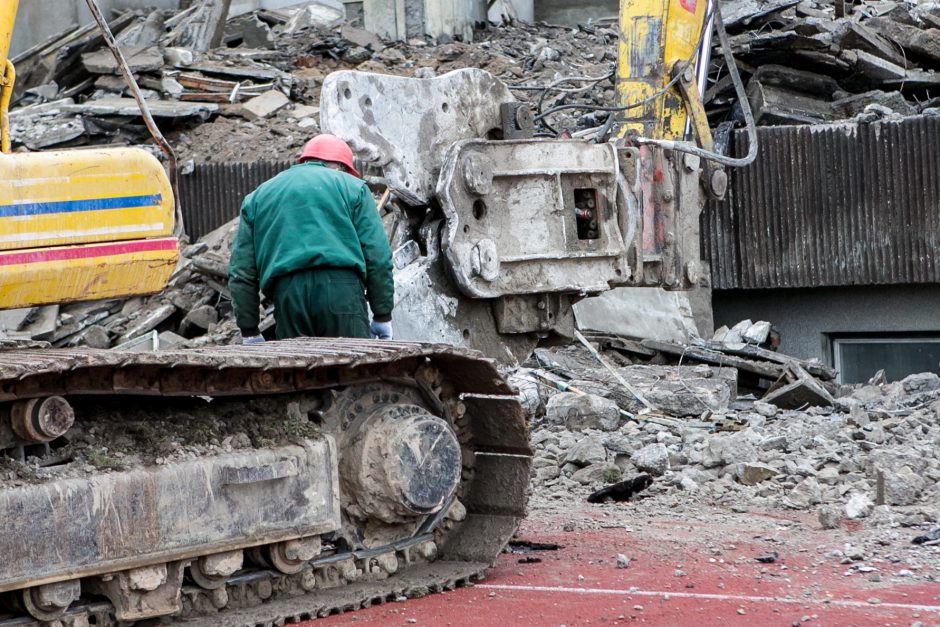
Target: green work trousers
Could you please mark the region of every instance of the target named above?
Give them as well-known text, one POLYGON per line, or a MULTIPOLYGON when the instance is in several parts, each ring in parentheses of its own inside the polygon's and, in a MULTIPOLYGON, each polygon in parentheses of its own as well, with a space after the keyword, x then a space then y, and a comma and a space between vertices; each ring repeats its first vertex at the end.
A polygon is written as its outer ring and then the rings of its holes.
POLYGON ((338 268, 316 268, 288 274, 277 279, 274 285, 273 298, 275 305, 276 334, 278 339, 301 337, 343 337, 370 338, 367 306, 363 284, 357 273, 353 270, 338 268))

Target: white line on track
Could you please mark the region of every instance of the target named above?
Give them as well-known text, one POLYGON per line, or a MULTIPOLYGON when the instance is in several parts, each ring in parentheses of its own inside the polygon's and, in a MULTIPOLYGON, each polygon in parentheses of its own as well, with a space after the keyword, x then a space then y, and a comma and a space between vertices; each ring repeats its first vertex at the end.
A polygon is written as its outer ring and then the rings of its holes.
POLYGON ((684 598, 710 600, 789 604, 800 605, 812 604, 826 606, 844 607, 904 609, 918 611, 940 612, 940 605, 934 605, 882 602, 873 605, 865 601, 841 599, 819 599, 815 598, 803 599, 788 597, 761 596, 663 591, 593 588, 579 588, 521 585, 485 584, 476 584, 475 588, 498 590, 602 595, 659 597, 684 598))

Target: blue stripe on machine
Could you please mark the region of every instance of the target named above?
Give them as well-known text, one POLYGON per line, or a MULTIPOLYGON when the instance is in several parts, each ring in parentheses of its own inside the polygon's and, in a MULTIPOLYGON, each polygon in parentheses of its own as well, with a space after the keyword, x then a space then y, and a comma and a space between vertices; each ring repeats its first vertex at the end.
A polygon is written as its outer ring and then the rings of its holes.
POLYGON ((13 204, 0 206, 0 217, 12 217, 45 214, 68 213, 155 206, 159 206, 162 200, 161 194, 148 195, 51 202, 13 204))

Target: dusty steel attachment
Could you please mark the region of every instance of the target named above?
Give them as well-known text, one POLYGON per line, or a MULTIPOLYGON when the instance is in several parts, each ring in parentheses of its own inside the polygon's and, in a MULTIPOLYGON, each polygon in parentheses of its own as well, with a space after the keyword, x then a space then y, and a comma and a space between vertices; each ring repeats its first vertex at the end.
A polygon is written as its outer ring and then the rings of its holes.
POLYGON ((511 102, 500 104, 501 131, 503 135, 499 138, 504 140, 515 139, 531 139, 534 135, 534 116, 531 108, 527 103, 511 102))
POLYGON ((601 292, 615 284, 629 281, 631 273, 626 261, 629 245, 620 226, 629 223, 627 234, 635 231, 636 216, 630 216, 626 206, 617 206, 617 150, 610 144, 593 145, 578 141, 496 141, 474 140, 455 143, 447 155, 438 185, 438 195, 446 221, 442 249, 461 292, 475 299, 558 292, 601 292))
POLYGON ((500 106, 515 101, 506 85, 484 70, 470 68, 453 71, 435 78, 420 79, 351 71, 334 72, 328 75, 321 90, 321 118, 323 130, 347 140, 360 158, 383 169, 387 182, 396 195, 414 204, 426 204, 432 200, 443 153, 456 140, 491 136, 501 131, 500 106))
POLYGON ((507 363, 524 359, 539 341, 573 335, 573 305, 577 300, 621 286, 662 286, 672 290, 697 286, 702 275, 698 241, 698 222, 706 191, 719 195, 727 185, 722 170, 704 170, 699 159, 651 146, 634 147, 628 139, 598 145, 584 141, 534 139, 531 108, 513 98, 504 84, 480 70, 467 70, 432 79, 414 79, 355 72, 334 73, 323 85, 324 128, 348 140, 361 158, 382 169, 391 190, 411 221, 399 220, 400 247, 413 253, 396 271, 398 335, 407 339, 443 341, 476 348, 507 363), (402 112, 416 113, 404 120, 402 112))

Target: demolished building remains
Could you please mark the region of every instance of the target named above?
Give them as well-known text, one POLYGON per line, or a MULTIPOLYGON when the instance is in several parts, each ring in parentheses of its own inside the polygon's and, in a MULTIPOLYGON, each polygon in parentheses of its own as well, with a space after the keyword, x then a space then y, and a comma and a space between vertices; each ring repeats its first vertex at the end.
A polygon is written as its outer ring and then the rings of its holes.
MULTIPOLYGON (((903 566, 905 581, 929 584, 940 579, 940 388, 940 376, 932 372, 898 375, 882 371, 840 380, 840 367, 791 339, 791 326, 745 311, 752 290, 773 290, 759 313, 772 313, 783 290, 938 284, 940 165, 931 147, 940 136, 940 7, 878 0, 855 4, 822 0, 735 0, 720 3, 738 68, 745 77, 762 151, 758 162, 730 174, 727 198, 711 200, 702 220, 702 271, 678 279, 716 292, 718 330, 695 328, 697 312, 684 312, 683 324, 667 337, 574 328, 568 345, 536 348, 520 341, 502 367, 526 415, 532 451, 526 447, 521 416, 492 408, 493 423, 506 418, 511 446, 475 435, 497 457, 526 459, 512 471, 529 478, 532 513, 547 517, 589 502, 597 513, 646 511, 692 520, 705 505, 741 513, 771 511, 830 530, 870 529, 871 535, 819 557, 855 576, 903 566)), ((615 121, 618 26, 608 19, 571 28, 509 20, 474 33, 474 43, 424 37, 389 40, 334 15, 302 7, 255 11, 228 19, 195 6, 185 10, 124 11, 109 19, 154 116, 179 154, 180 196, 187 240, 165 291, 148 296, 0 311, 0 347, 17 344, 148 353, 240 344, 227 285, 229 256, 241 201, 256 185, 290 166, 303 143, 318 132, 341 130, 356 146, 394 252, 397 282, 420 282, 432 273, 419 264, 433 256, 427 207, 454 192, 440 172, 445 154, 481 138, 524 136, 584 139, 606 147, 615 121), (356 143, 360 113, 394 90, 389 76, 422 80, 417 101, 460 119, 429 139, 417 116, 403 116, 399 136, 389 139, 369 119, 374 144, 356 143)), ((147 144, 148 133, 107 49, 94 29, 77 27, 14 57, 20 76, 10 119, 15 150, 147 144)), ((732 80, 716 47, 702 92, 718 148, 736 158, 748 151, 732 80)), ((170 452, 147 462, 237 450, 249 436, 232 427, 199 442, 160 440, 170 452)), ((52 450, 2 467, 5 479, 19 487, 48 472, 52 450)), ((117 472, 127 451, 114 441, 88 459, 88 472, 117 472)), ((399 303, 398 317, 452 306, 458 299, 446 293, 436 302, 399 303)), ((421 370, 413 394, 454 392, 421 370)), ((509 328, 528 311, 523 306, 500 309, 499 324, 509 328)), ((266 372, 253 387, 290 391, 283 379, 266 372)), ((459 502, 436 520, 448 529, 466 513, 459 502)), ((475 276, 459 277, 469 283, 488 272, 487 256, 474 249, 475 276)), ((446 410, 464 415, 468 404, 500 401, 453 398, 446 410)), ((389 117, 406 101, 389 98, 374 108, 389 117)), ((265 301, 261 332, 274 328, 273 304, 265 301)), ((134 354, 126 358, 144 372, 150 356, 134 354)), ((500 184, 463 175, 468 187, 500 184)), ((451 369, 465 354, 448 349, 451 369)), ((631 558, 618 554, 617 568, 627 569, 631 558)), ((393 380, 395 372, 382 370, 376 380, 393 380)), ((546 299, 539 311, 562 311, 546 299)), ((290 377, 307 377, 298 361, 290 377)), ((337 574, 354 582, 355 568, 337 574)), ((939 331, 930 319, 921 331, 939 331)), ((496 382, 488 392, 507 392, 496 382)))

